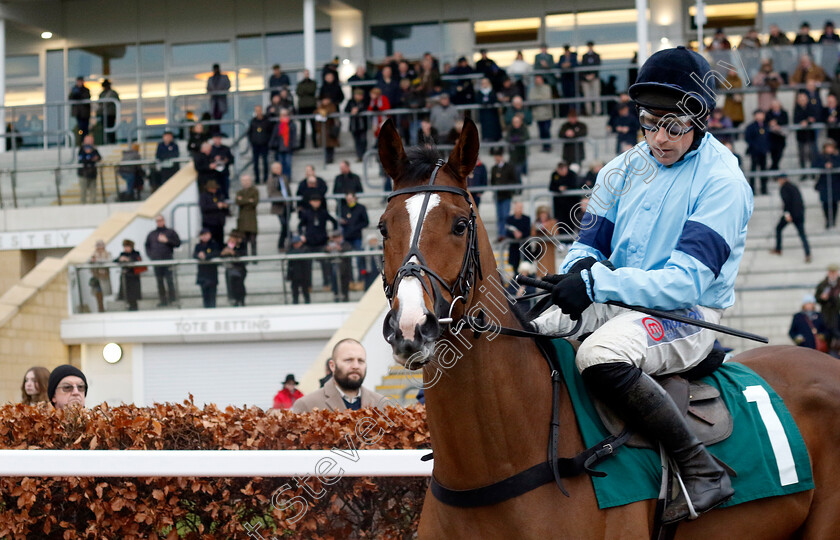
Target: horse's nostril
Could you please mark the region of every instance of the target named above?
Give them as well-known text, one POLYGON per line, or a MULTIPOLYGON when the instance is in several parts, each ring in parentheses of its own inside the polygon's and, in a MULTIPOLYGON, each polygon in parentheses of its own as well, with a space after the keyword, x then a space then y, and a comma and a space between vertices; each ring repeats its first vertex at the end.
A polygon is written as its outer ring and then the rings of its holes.
POLYGON ((383 334, 387 342, 392 343, 392 345, 399 330, 399 326, 398 319, 395 315, 394 311, 392 310, 387 313, 387 314, 383 322, 383 334))
POLYGON ((418 326, 418 331, 424 342, 425 341, 432 341, 436 340, 440 337, 441 331, 437 317, 433 314, 427 311, 424 318, 424 322, 418 326))

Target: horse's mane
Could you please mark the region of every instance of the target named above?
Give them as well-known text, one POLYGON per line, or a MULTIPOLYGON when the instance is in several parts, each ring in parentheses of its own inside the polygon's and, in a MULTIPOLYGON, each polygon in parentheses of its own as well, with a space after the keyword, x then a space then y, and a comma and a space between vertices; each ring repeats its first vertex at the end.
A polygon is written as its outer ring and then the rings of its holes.
POLYGON ((436 147, 428 145, 421 145, 407 148, 406 153, 407 162, 399 179, 403 187, 410 187, 427 182, 431 175, 438 160, 445 158, 442 154, 436 147))

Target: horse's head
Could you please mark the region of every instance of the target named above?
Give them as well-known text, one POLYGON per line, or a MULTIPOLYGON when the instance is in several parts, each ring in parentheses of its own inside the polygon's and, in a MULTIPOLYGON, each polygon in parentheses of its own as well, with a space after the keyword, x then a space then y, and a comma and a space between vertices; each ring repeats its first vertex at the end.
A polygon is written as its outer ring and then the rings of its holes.
POLYGON ((476 164, 479 146, 478 134, 474 123, 467 118, 459 138, 446 163, 432 148, 411 148, 406 152, 394 124, 389 119, 381 128, 378 142, 380 159, 385 171, 394 181, 394 190, 379 225, 384 241, 384 286, 392 308, 386 317, 383 330, 386 339, 392 346, 396 361, 412 369, 418 369, 432 358, 435 343, 441 335, 444 327, 462 316, 481 271, 478 249, 478 233, 484 234, 472 198, 467 191, 467 178, 476 164))

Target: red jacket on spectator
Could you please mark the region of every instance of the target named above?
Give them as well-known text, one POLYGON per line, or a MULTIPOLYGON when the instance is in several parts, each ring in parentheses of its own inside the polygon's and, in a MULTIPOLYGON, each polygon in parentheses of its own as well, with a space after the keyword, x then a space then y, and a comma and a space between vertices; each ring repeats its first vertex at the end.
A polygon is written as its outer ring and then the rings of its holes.
POLYGON ((290 409, 296 400, 303 397, 303 393, 296 389, 295 388, 294 393, 289 392, 287 388, 282 388, 275 396, 273 402, 273 408, 278 409, 290 409))

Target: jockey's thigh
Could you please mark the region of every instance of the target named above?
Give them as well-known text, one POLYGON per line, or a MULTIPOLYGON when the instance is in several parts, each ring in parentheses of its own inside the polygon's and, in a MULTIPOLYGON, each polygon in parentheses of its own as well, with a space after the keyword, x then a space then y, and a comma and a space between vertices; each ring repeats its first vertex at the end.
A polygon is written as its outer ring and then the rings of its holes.
MULTIPOLYGON (((582 312, 579 328, 568 338, 577 340, 582 335, 592 333, 612 318, 627 309, 605 304, 594 303, 582 312)), ((578 321, 574 321, 557 307, 544 313, 532 321, 540 333, 547 334, 565 334, 571 332, 575 327, 578 321)))
MULTIPOLYGON (((623 308, 617 308, 617 312, 589 336, 579 347, 576 357, 576 364, 580 371, 597 364, 620 362, 630 363, 650 375, 664 375, 682 372, 690 369, 705 359, 713 347, 715 336, 714 331, 687 324, 651 316, 623 308)), ((672 313, 718 324, 723 310, 697 306, 690 309, 677 310, 672 313)))

